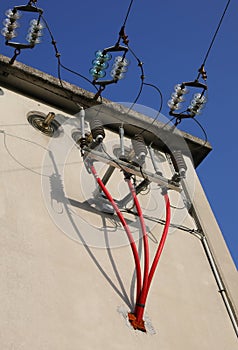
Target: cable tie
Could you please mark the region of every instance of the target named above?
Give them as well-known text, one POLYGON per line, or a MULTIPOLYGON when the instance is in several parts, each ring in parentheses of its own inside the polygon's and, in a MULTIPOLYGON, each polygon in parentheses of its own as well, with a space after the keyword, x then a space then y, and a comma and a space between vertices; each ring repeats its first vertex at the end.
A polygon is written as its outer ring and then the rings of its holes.
POLYGON ((225 292, 226 291, 223 287, 223 289, 219 289, 218 292, 221 293, 225 292))
POLYGON ((137 303, 136 302, 136 306, 143 308, 145 308, 145 304, 137 303))

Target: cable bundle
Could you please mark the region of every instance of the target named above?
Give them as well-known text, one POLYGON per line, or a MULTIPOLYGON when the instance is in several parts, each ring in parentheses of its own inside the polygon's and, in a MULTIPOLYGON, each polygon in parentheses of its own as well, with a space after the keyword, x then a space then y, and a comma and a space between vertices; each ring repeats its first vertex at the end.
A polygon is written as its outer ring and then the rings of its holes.
POLYGON ((137 329, 146 333, 146 330, 143 318, 146 302, 152 280, 160 258, 168 233, 170 222, 170 203, 166 188, 162 190, 162 195, 164 196, 166 207, 166 220, 162 236, 152 263, 151 268, 149 268, 149 246, 146 228, 141 207, 138 199, 136 193, 134 186, 131 181, 131 175, 126 173, 125 174, 125 180, 127 183, 137 210, 138 215, 142 232, 144 251, 144 267, 143 280, 142 277, 140 260, 137 247, 129 227, 122 213, 101 179, 98 175, 92 162, 85 160, 86 166, 90 168, 92 174, 106 197, 110 202, 124 228, 128 238, 132 251, 135 263, 137 283, 137 287, 135 307, 134 311, 128 314, 128 318, 134 329, 137 329))

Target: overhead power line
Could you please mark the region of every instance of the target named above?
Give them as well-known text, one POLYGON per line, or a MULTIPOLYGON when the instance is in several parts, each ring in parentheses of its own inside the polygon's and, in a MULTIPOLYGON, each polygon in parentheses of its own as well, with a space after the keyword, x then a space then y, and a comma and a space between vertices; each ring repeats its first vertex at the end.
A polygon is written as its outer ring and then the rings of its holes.
POLYGON ((125 18, 123 25, 124 28, 126 25, 126 23, 128 19, 131 9, 131 8, 133 4, 134 0, 131 0, 129 5, 128 8, 125 18))
POLYGON ((199 68, 199 72, 198 79, 200 76, 204 71, 204 67, 207 60, 212 49, 217 36, 220 29, 225 16, 231 1, 232 0, 228 0, 224 10, 220 19, 217 27, 210 44, 206 53, 202 64, 200 70, 199 68))

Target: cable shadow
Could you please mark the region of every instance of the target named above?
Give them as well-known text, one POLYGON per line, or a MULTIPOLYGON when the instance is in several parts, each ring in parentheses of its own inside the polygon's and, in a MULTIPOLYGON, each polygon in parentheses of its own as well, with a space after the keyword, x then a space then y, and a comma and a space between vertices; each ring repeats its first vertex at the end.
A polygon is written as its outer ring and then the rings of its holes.
POLYGON ((37 171, 32 168, 30 168, 20 162, 12 153, 9 148, 7 144, 7 136, 10 137, 15 138, 22 141, 38 146, 45 150, 47 150, 45 147, 37 143, 21 137, 8 133, 3 130, 0 130, 0 134, 3 134, 3 141, 6 151, 11 158, 19 165, 26 170, 27 170, 37 175, 43 176, 47 176, 37 171))
MULTIPOLYGON (((100 272, 107 281, 112 288, 117 294, 125 303, 131 309, 131 303, 127 294, 119 273, 111 252, 110 248, 107 248, 107 252, 114 272, 120 286, 121 290, 118 288, 103 268, 98 260, 95 256, 92 251, 87 244, 83 236, 80 232, 71 214, 70 208, 68 206, 69 201, 65 195, 60 173, 59 172, 52 153, 50 150, 49 154, 53 164, 54 172, 51 176, 52 176, 58 180, 51 183, 51 197, 53 201, 55 199, 54 194, 55 192, 59 201, 59 197, 61 202, 62 203, 66 213, 73 228, 84 247, 84 248, 100 272)), ((105 241, 108 240, 107 233, 105 231, 105 241)), ((101 215, 102 219, 103 221, 103 217, 101 215)))
MULTIPOLYGON (((132 304, 131 310, 134 310, 135 306, 135 298, 136 282, 136 269, 134 269, 134 272, 133 272, 131 285, 130 292, 131 306, 132 304)), ((142 243, 143 239, 141 237, 138 242, 138 252, 140 260, 141 260, 142 252, 142 243)))
MULTIPOLYGON (((103 216, 101 215, 99 210, 89 204, 88 201, 80 202, 76 200, 71 198, 65 197, 66 201, 67 199, 71 205, 82 210, 96 214, 103 218, 103 216)), ((114 217, 114 215, 108 213, 104 213, 103 211, 104 218, 105 217, 109 219, 113 218, 116 223, 120 224, 120 220, 116 217, 114 217)), ((135 222, 133 220, 127 219, 127 221, 131 226, 135 226, 135 222)))
MULTIPOLYGON (((40 171, 42 168, 41 166, 37 167, 29 167, 24 164, 18 159, 16 157, 9 148, 9 142, 7 142, 7 137, 15 139, 29 144, 34 145, 42 149, 43 150, 48 152, 48 149, 42 145, 36 142, 22 137, 17 135, 15 135, 5 131, 4 129, 0 129, 0 134, 4 135, 3 136, 3 144, 7 153, 8 153, 9 157, 11 157, 13 161, 21 167, 21 168, 40 176, 44 176, 49 177, 49 176, 44 174, 40 171)), ((29 126, 29 124, 14 124, 10 125, 0 125, 0 127, 5 126, 3 127, 12 126, 29 126)), ((15 169, 11 171, 18 171, 21 169, 15 169)))
POLYGON ((110 262, 111 264, 116 277, 121 289, 122 293, 123 294, 125 299, 124 300, 126 303, 130 308, 132 307, 131 303, 124 286, 123 282, 121 278, 114 259, 112 253, 110 246, 109 239, 108 231, 107 231, 105 218, 103 216, 102 219, 104 230, 104 234, 106 246, 108 248, 106 248, 110 262))

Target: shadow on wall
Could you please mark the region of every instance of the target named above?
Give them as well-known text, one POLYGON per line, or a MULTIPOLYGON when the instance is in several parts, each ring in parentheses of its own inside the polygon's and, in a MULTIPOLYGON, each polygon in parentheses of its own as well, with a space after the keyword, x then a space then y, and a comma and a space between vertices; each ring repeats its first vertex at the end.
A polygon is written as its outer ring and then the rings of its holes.
MULTIPOLYGON (((90 205, 88 201, 80 202, 66 196, 66 195, 60 173, 56 161, 52 152, 42 145, 36 142, 20 136, 9 133, 4 130, 0 130, 0 135, 3 134, 3 144, 8 155, 22 168, 35 174, 47 179, 46 181, 50 184, 50 191, 49 195, 52 204, 55 200, 59 204, 60 212, 59 214, 65 213, 69 220, 74 231, 83 245, 86 251, 96 266, 99 271, 116 294, 120 297, 130 310, 134 310, 135 306, 136 273, 134 269, 131 278, 129 288, 126 288, 120 272, 120 266, 118 266, 113 255, 113 250, 110 243, 110 236, 112 225, 108 226, 108 222, 112 222, 112 218, 111 214, 102 214, 97 209, 90 205), (84 211, 90 211, 96 214, 101 218, 103 234, 102 238, 105 244, 105 253, 108 257, 115 279, 115 283, 106 269, 102 267, 101 263, 95 256, 87 243, 74 218, 71 208, 72 205, 84 211), (48 154, 51 161, 50 172, 43 173, 41 167, 33 167, 25 164, 18 157, 19 155, 12 151, 10 146, 13 138, 15 143, 17 141, 39 147, 48 154)), ((138 239, 138 245, 139 257, 142 253, 142 243, 141 239, 138 239)), ((132 227, 135 225, 134 221, 127 218, 127 219, 132 227)), ((24 124, 17 124, 17 126, 30 127, 28 123, 24 124)), ((113 223, 117 229, 118 220, 113 219, 113 223)), ((65 117, 60 115, 61 121, 65 121, 65 117)), ((151 236, 153 242, 157 243, 155 237, 151 236)), ((0 93, 4 94, 3 90, 0 87, 0 93)))
MULTIPOLYGON (((133 310, 134 306, 135 280, 135 271, 132 277, 130 289, 127 293, 117 265, 113 256, 112 250, 109 245, 109 237, 107 229, 105 223, 105 219, 102 215, 102 222, 104 222, 104 238, 107 246, 106 251, 113 270, 115 276, 118 283, 118 286, 114 283, 108 274, 103 268, 98 260, 95 256, 92 251, 86 243, 84 238, 80 232, 75 222, 69 207, 68 208, 68 204, 72 204, 77 206, 81 208, 81 209, 95 211, 99 216, 100 214, 97 210, 92 207, 90 207, 88 203, 80 203, 66 197, 63 186, 60 186, 61 180, 56 163, 52 154, 50 154, 53 165, 54 172, 52 175, 53 179, 55 177, 57 181, 51 181, 52 188, 51 195, 52 200, 55 199, 61 202, 68 217, 73 227, 89 256, 92 260, 100 272, 104 277, 108 283, 119 296, 123 300, 130 310, 133 310)), ((42 174, 41 169, 34 169, 25 165, 19 161, 15 155, 10 152, 12 151, 8 148, 7 141, 7 137, 17 139, 20 141, 29 143, 41 147, 44 151, 49 152, 47 148, 37 143, 27 139, 8 133, 3 130, 0 130, 0 133, 3 134, 3 142, 6 150, 9 156, 18 164, 23 168, 36 174, 48 178, 49 176, 45 174, 42 174)), ((0 87, 0 95, 4 93, 0 87)), ((141 242, 139 243, 140 247, 139 249, 141 252, 141 242)))
MULTIPOLYGON (((108 256, 110 262, 117 281, 119 285, 119 287, 115 285, 115 284, 107 273, 103 268, 98 260, 95 256, 85 240, 83 236, 80 232, 75 222, 70 209, 68 205, 72 199, 70 201, 65 195, 64 190, 60 174, 57 167, 54 157, 51 151, 48 151, 50 157, 53 164, 53 169, 54 173, 52 175, 55 179, 55 181, 51 182, 51 199, 53 200, 57 198, 63 204, 64 210, 68 217, 70 221, 72 226, 88 254, 100 272, 104 277, 113 289, 131 310, 133 310, 135 301, 134 302, 135 286, 135 272, 133 273, 130 290, 130 297, 127 293, 119 271, 115 261, 113 257, 112 250, 109 245, 109 241, 108 232, 105 223, 105 219, 102 215, 102 221, 104 224, 104 237, 106 244, 107 248, 106 249, 108 256)), ((141 252, 141 241, 139 249, 141 252)), ((96 209, 91 208, 92 211, 96 209)), ((76 205, 79 205, 78 201, 76 205)))

